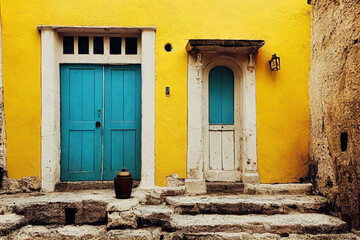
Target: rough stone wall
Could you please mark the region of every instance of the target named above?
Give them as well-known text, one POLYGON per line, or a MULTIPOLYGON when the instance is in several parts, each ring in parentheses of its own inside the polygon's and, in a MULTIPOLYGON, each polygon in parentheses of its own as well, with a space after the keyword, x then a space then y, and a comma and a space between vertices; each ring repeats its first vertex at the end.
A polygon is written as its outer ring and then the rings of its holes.
POLYGON ((5 125, 4 112, 3 93, 3 89, 4 88, 0 87, 0 171, 2 171, 1 169, 5 170, 6 168, 6 138, 5 125))
POLYGON ((352 228, 360 229, 360 103, 360 0, 311 0, 312 10, 311 68, 309 78, 310 111, 311 123, 311 133, 310 159, 312 163, 309 174, 314 182, 318 192, 328 197, 334 213, 349 223, 352 228))

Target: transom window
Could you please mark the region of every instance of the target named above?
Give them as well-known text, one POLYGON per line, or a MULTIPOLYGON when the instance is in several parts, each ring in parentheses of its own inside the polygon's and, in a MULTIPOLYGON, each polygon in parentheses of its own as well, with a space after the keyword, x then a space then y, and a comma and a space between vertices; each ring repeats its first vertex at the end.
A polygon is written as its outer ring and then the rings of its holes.
POLYGON ((120 35, 114 34, 102 36, 100 35, 70 35, 61 35, 60 38, 62 48, 61 52, 60 61, 62 63, 108 63, 112 62, 131 63, 141 63, 141 37, 134 34, 132 35, 120 35))

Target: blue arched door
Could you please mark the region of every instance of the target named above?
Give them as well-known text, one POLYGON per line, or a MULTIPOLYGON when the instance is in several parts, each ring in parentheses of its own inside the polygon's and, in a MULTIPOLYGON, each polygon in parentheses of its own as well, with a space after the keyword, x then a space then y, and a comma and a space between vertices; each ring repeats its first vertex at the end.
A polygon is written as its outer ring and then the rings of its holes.
POLYGON ((205 179, 212 181, 234 181, 239 180, 238 162, 236 153, 237 151, 236 140, 237 119, 239 119, 235 112, 235 87, 234 74, 232 70, 225 66, 216 66, 209 72, 208 91, 208 117, 209 115, 208 124, 209 128, 208 129, 208 161, 205 165, 205 179))
POLYGON ((209 124, 234 124, 234 76, 232 70, 224 66, 217 66, 210 71, 209 78, 209 124))

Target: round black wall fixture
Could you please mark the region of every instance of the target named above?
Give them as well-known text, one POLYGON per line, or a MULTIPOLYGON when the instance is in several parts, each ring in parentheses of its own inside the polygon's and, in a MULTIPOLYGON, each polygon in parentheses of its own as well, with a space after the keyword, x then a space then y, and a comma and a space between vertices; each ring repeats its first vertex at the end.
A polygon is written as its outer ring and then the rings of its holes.
POLYGON ((168 52, 172 51, 172 45, 169 43, 167 43, 164 47, 164 49, 168 52))

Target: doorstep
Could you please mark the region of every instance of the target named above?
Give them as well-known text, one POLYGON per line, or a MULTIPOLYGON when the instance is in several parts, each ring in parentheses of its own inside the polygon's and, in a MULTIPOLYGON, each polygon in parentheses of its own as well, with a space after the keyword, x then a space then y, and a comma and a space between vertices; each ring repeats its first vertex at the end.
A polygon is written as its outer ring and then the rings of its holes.
MULTIPOLYGON (((110 189, 114 189, 114 182, 112 181, 83 181, 73 182, 67 181, 69 182, 60 182, 55 185, 55 192, 68 192, 84 190, 91 190, 110 189)), ((133 181, 133 188, 135 188, 139 186, 140 181, 133 181)))

